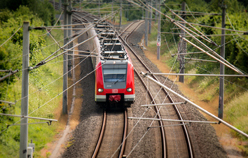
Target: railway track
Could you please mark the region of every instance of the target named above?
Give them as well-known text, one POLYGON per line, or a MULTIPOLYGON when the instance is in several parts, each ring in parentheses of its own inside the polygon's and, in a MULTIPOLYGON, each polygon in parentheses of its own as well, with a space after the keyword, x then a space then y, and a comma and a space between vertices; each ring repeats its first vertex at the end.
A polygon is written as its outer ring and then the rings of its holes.
MULTIPOLYGON (((125 109, 124 112, 118 113, 111 111, 107 112, 105 109, 103 113, 103 118, 101 131, 99 135, 99 138, 92 156, 93 158, 98 157, 108 157, 112 156, 122 158, 124 153, 125 145, 127 130, 127 113, 125 109), (115 150, 118 149, 118 152, 115 150)), ((193 157, 192 149, 186 126, 183 123, 183 128, 179 127, 175 127, 170 123, 160 120, 159 123, 161 133, 162 147, 162 157, 174 157, 180 155, 185 155, 182 157, 193 157), (174 132, 179 130, 184 132, 184 137, 182 137, 182 132, 178 132, 180 136, 173 139, 172 135, 176 136, 174 132), (174 144, 175 140, 179 140, 180 138, 180 142, 174 144), (178 151, 178 148, 183 149, 183 150, 178 151), (184 147, 187 146, 187 149, 184 147)), ((128 53, 133 61, 136 73, 145 87, 149 89, 149 95, 151 98, 153 104, 159 104, 167 102, 173 103, 172 99, 164 89, 162 89, 156 85, 147 86, 142 78, 139 74, 141 71, 146 72, 150 72, 149 68, 145 64, 140 58, 133 50, 128 44, 129 38, 131 38, 133 32, 141 25, 142 25, 143 21, 138 21, 132 23, 122 31, 121 36, 123 41, 127 41, 126 45, 131 53, 128 53), (163 98, 168 98, 166 100, 163 98)), ((183 120, 175 104, 174 106, 169 109, 165 110, 156 106, 154 108, 157 114, 157 118, 162 119, 162 115, 176 115, 171 113, 177 113, 175 119, 179 119, 183 120)), ((74 22, 80 23, 89 22, 87 21, 93 22, 96 17, 88 16, 90 15, 86 13, 83 12, 79 13, 73 13, 74 22)))
MULTIPOLYGON (((121 114, 112 111, 107 112, 105 109, 103 113, 103 118, 101 131, 99 135, 99 138, 92 156, 93 158, 98 157, 108 157, 112 156, 121 158, 123 155, 125 147, 126 136, 127 130, 127 113, 124 109, 124 115, 121 111, 121 114), (118 152, 115 150, 118 149, 118 152)), ((188 134, 187 129, 184 123, 182 123, 182 126, 174 126, 174 124, 160 120, 159 123, 161 133, 162 147, 161 157, 193 157, 193 153, 191 145, 190 138, 188 134)), ((163 89, 154 84, 154 85, 147 86, 142 78, 139 74, 141 71, 146 72, 151 72, 148 67, 133 50, 128 44, 133 32, 141 25, 143 24, 143 21, 138 21, 132 23, 122 31, 121 35, 123 41, 127 41, 126 44, 129 50, 129 54, 134 64, 136 74, 140 79, 143 84, 149 91, 149 95, 152 101, 152 104, 170 103, 174 102, 171 96, 163 89)), ((178 119, 183 120, 181 115, 175 104, 173 106, 165 108, 161 108, 157 106, 154 106, 154 110, 156 111, 157 115, 156 117, 160 119, 165 118, 164 115, 169 116, 168 118, 172 119, 178 119)), ((76 22, 81 23, 89 21, 93 22, 96 17, 90 17, 87 13, 81 12, 83 13, 74 13, 73 16, 76 22)), ((155 76, 153 77, 158 80, 155 76)))
MULTIPOLYGON (((162 151, 162 157, 194 157, 190 137, 188 133, 186 125, 182 122, 178 124, 162 121, 160 119, 159 123, 161 134, 162 146, 163 144, 162 151)), ((130 53, 129 54, 133 62, 136 74, 147 89, 149 89, 149 95, 152 100, 152 104, 174 103, 172 97, 163 89, 162 89, 157 85, 153 83, 148 83, 150 84, 149 88, 139 74, 141 71, 146 72, 151 72, 148 67, 135 52, 129 44, 129 40, 132 36, 132 34, 139 26, 143 24, 142 20, 136 22, 131 24, 125 29, 121 35, 123 41, 126 45, 130 53)), ((167 108, 155 106, 154 107, 157 114, 157 118, 161 119, 162 117, 165 118, 179 120, 177 119, 183 120, 183 119, 176 105, 165 106, 167 108)), ((160 80, 154 76, 153 76, 156 80, 160 80)))
MULTIPOLYGON (((100 158, 111 157, 115 157, 122 158, 124 153, 125 148, 127 131, 128 123, 127 115, 127 111, 128 110, 120 108, 122 109, 104 109, 103 112, 102 125, 97 143, 96 144, 94 151, 92 155, 92 158, 96 158, 96 157, 100 158)), ((85 12, 81 12, 77 13, 74 13, 73 15, 74 19, 75 17, 74 22, 82 23, 85 22, 94 22, 94 19, 98 19, 98 17, 94 16, 92 16, 89 14, 85 12)))
POLYGON ((96 158, 96 157, 100 158, 111 157, 115 157, 122 158, 123 156, 126 142, 127 126, 128 125, 127 118, 127 111, 122 109, 117 110, 117 109, 108 110, 108 113, 106 109, 105 109, 103 113, 103 119, 102 126, 98 141, 92 156, 92 158, 96 158))
MULTIPOLYGON (((183 151, 182 149, 188 148, 192 145, 186 140, 191 138, 187 136, 187 131, 182 128, 188 128, 185 126, 172 126, 173 124, 169 122, 159 121, 163 123, 163 125, 168 127, 163 127, 165 135, 166 141, 163 146, 165 152, 162 155, 162 150, 161 153, 161 157, 192 157, 195 155, 195 157, 200 157, 204 151, 200 153, 199 152, 195 146, 195 154, 191 148, 183 151), (180 131, 182 132, 178 132, 178 128, 180 131)), ((75 133, 75 142, 70 148, 63 157, 91 157, 94 150, 96 140, 95 136, 97 135, 100 130, 101 119, 100 121, 101 114, 100 116, 99 114, 98 128, 95 122, 89 119, 90 127, 85 120, 75 133), (92 133, 90 137, 89 134, 86 134, 87 132, 92 133), (94 144, 92 148, 92 144, 94 144)), ((164 102, 165 94, 157 94, 156 91, 160 91, 160 88, 156 88, 151 84, 146 86, 146 89, 151 89, 149 93, 150 93, 152 103, 157 103, 164 102)), ((86 18, 89 22, 94 22, 94 19, 98 16, 91 17, 88 13, 84 12, 75 12, 72 14, 75 23, 84 23, 86 18)), ((170 107, 167 106, 162 108, 157 107, 163 118, 171 118, 175 117, 175 119, 179 119, 179 116, 175 113, 177 113, 172 106, 170 107)), ((130 43, 135 26, 129 25, 124 31, 122 35, 123 39, 127 41, 128 45, 132 45, 130 43)), ((144 66, 136 64, 136 62, 140 62, 136 57, 132 57, 135 55, 130 55, 133 61, 136 71, 137 76, 140 77, 139 75, 140 71, 146 72, 150 70, 144 68, 144 66)), ((131 135, 129 140, 128 138, 127 147, 123 145, 122 149, 126 149, 126 155, 131 150, 129 149, 134 147, 133 140, 131 135)), ((199 146, 199 148, 207 150, 206 154, 215 150, 209 146, 201 146, 199 145, 204 143, 193 143, 199 146)), ((88 118, 93 118, 88 116, 94 111, 91 109, 84 112, 84 119, 88 121, 88 118)), ((121 156, 119 147, 122 141, 120 139, 118 148, 117 145, 113 148, 118 149, 118 151, 110 151, 117 153, 113 156, 117 157, 121 156)), ((112 111, 107 113, 109 120, 112 116, 111 115, 115 113, 112 111)), ((197 133, 198 140, 203 138, 197 133)), ((58 3, 55 3, 55 7, 58 11, 58 3)), ((144 148, 145 152, 150 152, 146 149, 153 147, 147 147, 149 148, 144 148)), ((156 140, 159 139, 159 129, 158 132, 156 140)), ((207 130, 204 127, 204 136, 207 130)), ((148 157, 160 157, 160 156, 145 156, 148 157)), ((138 25, 134 23, 132 24, 135 25, 137 30, 138 25)), ((128 124, 132 127, 132 121, 128 124)), ((118 129, 120 134, 124 132, 118 129)), ((215 145, 213 145, 215 149, 219 147, 215 145)), ((121 113, 120 119, 124 117, 121 113)), ((139 149, 136 154, 141 153, 139 149)), ((140 128, 135 132, 140 132, 140 128)), ((97 157, 102 156, 99 153, 97 157)), ((80 28, 83 26, 75 26, 80 28)), ((139 136, 139 134, 135 134, 135 136, 139 136)), ((149 140, 143 143, 149 142, 151 140, 149 140)), ((112 157, 111 153, 108 157, 112 157)), ((210 139, 213 139, 212 134, 210 139)), ((144 145, 139 148, 142 149, 144 145)), ((215 152, 212 153, 216 156, 215 152)), ((134 156, 137 157, 143 157, 141 156, 134 156)), ((155 143, 158 144, 163 144, 161 143, 155 143)), ((107 157, 106 155, 102 157, 107 157)), ((223 157, 222 155, 218 157, 223 157)), ((129 50, 130 52, 133 50, 129 50)), ((169 102, 168 100, 165 102, 169 102)), ((86 109, 84 106, 84 110, 86 109)), ((121 126, 123 126, 123 122, 121 126)), ((117 131, 117 127, 115 130, 117 131)), ((194 137, 192 134, 192 138, 194 137)))
MULTIPOLYGON (((103 121, 100 135, 94 152, 92 157, 106 157, 106 155, 110 156, 113 152, 115 157, 122 157, 124 152, 125 144, 125 138, 126 134, 123 137, 121 133, 127 133, 125 129, 127 129, 127 121, 120 121, 123 120, 127 120, 127 115, 125 114, 123 119, 118 119, 112 117, 117 117, 121 118, 120 116, 116 116, 110 115, 107 120, 107 113, 105 110, 103 116, 103 121), (113 128, 117 123, 119 128, 113 128), (118 149, 118 152, 115 151, 111 149, 118 149), (115 134, 118 133, 118 136, 115 134), (116 123, 117 120, 119 121, 116 123), (111 132, 116 131, 113 133, 111 132)), ((173 125, 172 123, 166 122, 160 120, 159 124, 161 132, 162 148, 162 157, 173 157, 177 156, 181 157, 183 154, 183 157, 193 157, 193 153, 191 145, 190 138, 188 134, 187 129, 184 123, 182 123, 182 127, 173 125)), ((141 71, 146 72, 150 72, 149 68, 145 64, 140 58, 126 42, 130 53, 131 51, 130 56, 133 61, 136 73, 139 77, 144 86, 149 89, 149 95, 151 98, 153 104, 169 103, 173 103, 172 99, 164 89, 162 89, 156 85, 151 85, 152 88, 147 87, 147 86, 142 78, 139 74, 141 71), (163 98, 167 98, 166 100, 163 98)), ((154 108, 157 114, 157 118, 162 119, 161 115, 165 115, 170 116, 169 118, 178 119, 183 120, 178 109, 177 109, 176 105, 174 105, 165 109, 155 106, 154 108)), ((141 21, 131 23, 120 35, 125 38, 124 40, 128 42, 134 31, 144 22, 141 21)), ((84 21, 85 23, 85 20, 77 15, 77 20, 84 21)), ((80 14, 85 16, 84 12, 80 14)), ((154 75, 154 78, 158 79, 154 75)), ((116 113, 113 115, 117 115, 116 113)))

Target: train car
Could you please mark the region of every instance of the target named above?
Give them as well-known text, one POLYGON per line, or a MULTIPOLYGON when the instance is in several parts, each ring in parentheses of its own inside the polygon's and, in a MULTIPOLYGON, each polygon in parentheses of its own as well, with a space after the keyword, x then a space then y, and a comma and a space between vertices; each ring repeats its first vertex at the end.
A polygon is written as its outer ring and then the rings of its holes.
POLYGON ((97 57, 92 60, 95 70, 95 100, 98 104, 106 106, 114 105, 121 106, 125 106, 129 107, 135 100, 134 72, 132 63, 129 57, 127 52, 121 42, 118 38, 115 32, 107 23, 100 23, 102 24, 97 24, 95 28, 91 30, 91 36, 95 36, 93 43, 93 48, 97 55, 97 57))

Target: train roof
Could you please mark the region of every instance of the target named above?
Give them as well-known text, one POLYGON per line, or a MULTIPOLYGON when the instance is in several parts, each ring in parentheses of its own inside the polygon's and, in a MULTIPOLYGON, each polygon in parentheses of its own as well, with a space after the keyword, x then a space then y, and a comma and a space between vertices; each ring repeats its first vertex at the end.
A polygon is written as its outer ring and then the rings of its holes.
POLYGON ((116 60, 114 61, 120 60, 122 63, 124 60, 128 60, 128 59, 127 53, 122 43, 119 39, 117 34, 113 27, 109 24, 105 22, 104 23, 100 23, 95 25, 95 29, 98 35, 98 38, 100 42, 101 48, 100 47, 101 54, 99 55, 101 55, 100 59, 103 60, 116 60))

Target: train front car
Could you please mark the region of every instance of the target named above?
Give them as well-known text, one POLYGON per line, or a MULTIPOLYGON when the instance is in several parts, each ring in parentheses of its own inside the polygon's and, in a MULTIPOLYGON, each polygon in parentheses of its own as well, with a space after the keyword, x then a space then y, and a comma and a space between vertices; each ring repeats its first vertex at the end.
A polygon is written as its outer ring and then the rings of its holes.
POLYGON ((133 68, 132 64, 126 61, 112 60, 108 61, 110 60, 99 63, 99 67, 101 67, 96 72, 96 97, 95 95, 96 102, 102 103, 106 103, 106 105, 114 104, 116 105, 125 106, 129 106, 134 102, 135 98, 134 76, 133 68))
POLYGON ((130 59, 129 59, 126 51, 113 31, 106 32, 101 32, 99 39, 101 46, 100 60, 96 66, 96 71, 95 76, 96 74, 95 97, 95 101, 100 104, 107 106, 113 106, 111 105, 120 106, 125 106, 129 107, 135 100, 135 96, 134 75, 133 66, 130 59))

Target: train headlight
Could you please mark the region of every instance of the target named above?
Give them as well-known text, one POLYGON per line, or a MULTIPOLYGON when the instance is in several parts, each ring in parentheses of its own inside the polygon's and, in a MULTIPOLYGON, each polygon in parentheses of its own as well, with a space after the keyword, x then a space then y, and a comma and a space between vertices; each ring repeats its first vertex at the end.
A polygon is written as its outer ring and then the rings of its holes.
POLYGON ((104 89, 100 88, 99 87, 98 92, 102 93, 100 92, 103 92, 103 90, 104 89))
POLYGON ((132 90, 132 88, 127 88, 127 92, 131 92, 132 90))

